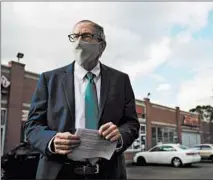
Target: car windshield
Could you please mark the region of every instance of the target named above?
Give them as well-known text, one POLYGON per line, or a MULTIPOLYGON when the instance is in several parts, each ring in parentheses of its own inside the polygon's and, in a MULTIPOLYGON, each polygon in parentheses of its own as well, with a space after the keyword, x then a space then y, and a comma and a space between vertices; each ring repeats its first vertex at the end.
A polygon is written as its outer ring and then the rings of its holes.
POLYGON ((177 145, 180 149, 185 150, 189 149, 189 148, 183 145, 177 145))

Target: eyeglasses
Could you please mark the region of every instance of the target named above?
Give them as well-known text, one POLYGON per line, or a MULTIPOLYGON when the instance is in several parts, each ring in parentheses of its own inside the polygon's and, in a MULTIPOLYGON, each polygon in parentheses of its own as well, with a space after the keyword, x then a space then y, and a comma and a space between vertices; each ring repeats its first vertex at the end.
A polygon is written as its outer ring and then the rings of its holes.
POLYGON ((91 40, 96 40, 100 42, 101 41, 103 41, 103 39, 94 34, 88 33, 84 33, 80 34, 69 34, 68 37, 70 41, 70 42, 74 42, 78 40, 80 36, 82 40, 88 42, 93 41, 91 40))

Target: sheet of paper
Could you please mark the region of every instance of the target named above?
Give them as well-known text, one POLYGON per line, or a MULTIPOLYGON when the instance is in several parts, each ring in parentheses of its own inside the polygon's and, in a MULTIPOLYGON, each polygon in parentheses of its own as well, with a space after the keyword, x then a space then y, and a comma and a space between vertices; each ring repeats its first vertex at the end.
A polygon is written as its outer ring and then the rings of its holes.
POLYGON ((116 148, 117 142, 111 142, 107 140, 106 140, 99 135, 98 130, 84 129, 78 128, 76 132, 76 136, 77 135, 80 137, 81 143, 78 147, 74 149, 72 153, 68 154, 68 158, 73 159, 83 159, 100 158, 104 158, 109 160, 112 156, 116 148))

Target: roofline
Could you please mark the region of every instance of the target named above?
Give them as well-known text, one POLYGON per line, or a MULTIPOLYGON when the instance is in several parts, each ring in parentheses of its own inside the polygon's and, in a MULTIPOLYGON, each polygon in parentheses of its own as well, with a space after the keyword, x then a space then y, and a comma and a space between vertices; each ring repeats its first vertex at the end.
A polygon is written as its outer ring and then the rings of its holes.
POLYGON ((25 73, 28 73, 35 76, 40 76, 40 73, 36 73, 31 71, 25 71, 25 73))

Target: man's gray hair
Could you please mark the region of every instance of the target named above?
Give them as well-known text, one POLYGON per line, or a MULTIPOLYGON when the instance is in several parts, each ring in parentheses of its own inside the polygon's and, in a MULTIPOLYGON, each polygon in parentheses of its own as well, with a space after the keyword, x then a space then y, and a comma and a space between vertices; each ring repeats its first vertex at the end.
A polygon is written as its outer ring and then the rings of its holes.
POLYGON ((75 24, 74 29, 75 27, 75 26, 81 23, 91 23, 94 27, 96 31, 96 35, 106 42, 106 36, 105 38, 104 28, 98 24, 90 20, 83 20, 79 21, 79 22, 75 24))

